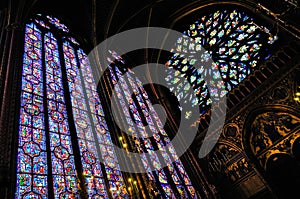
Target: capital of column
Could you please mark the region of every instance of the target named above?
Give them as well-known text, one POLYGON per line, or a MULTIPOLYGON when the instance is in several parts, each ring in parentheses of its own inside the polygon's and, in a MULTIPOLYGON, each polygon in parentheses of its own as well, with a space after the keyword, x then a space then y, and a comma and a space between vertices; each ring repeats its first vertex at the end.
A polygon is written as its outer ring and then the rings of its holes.
POLYGON ((20 31, 23 30, 23 25, 17 22, 16 23, 12 23, 6 26, 6 28, 5 28, 7 31, 18 30, 20 31))

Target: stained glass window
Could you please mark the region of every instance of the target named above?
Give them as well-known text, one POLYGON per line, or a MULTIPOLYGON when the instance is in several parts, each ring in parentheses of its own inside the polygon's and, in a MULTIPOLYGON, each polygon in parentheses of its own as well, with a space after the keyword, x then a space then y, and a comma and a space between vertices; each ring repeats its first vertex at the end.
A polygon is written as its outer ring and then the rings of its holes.
POLYGON ((148 95, 141 82, 130 69, 126 69, 126 64, 124 60, 118 56, 114 56, 116 53, 112 50, 111 52, 120 65, 112 63, 109 67, 110 77, 115 90, 120 108, 126 117, 126 122, 130 131, 135 138, 135 145, 138 151, 142 154, 146 153, 151 154, 150 159, 145 156, 142 159, 144 168, 148 171, 147 174, 149 180, 154 182, 160 187, 162 196, 164 198, 198 198, 190 179, 185 170, 181 161, 177 155, 174 147, 173 147, 160 119, 151 102, 148 95), (168 165, 163 170, 161 167, 162 163, 154 152, 156 150, 160 150, 163 158, 168 165), (148 126, 153 135, 152 139, 145 129, 145 126, 148 126), (120 71, 125 69, 127 72, 124 74, 120 71), (171 145, 166 150, 165 146, 169 144, 171 145), (142 122, 145 118, 147 125, 142 122), (171 176, 168 179, 166 172, 171 176), (154 171, 150 170, 154 167, 154 171), (171 164, 167 163, 174 162, 171 164))
POLYGON ((32 20, 26 25, 23 63, 21 104, 19 126, 19 137, 17 161, 17 180, 15 198, 80 198, 79 191, 86 191, 88 198, 128 198, 123 177, 113 148, 109 130, 104 115, 100 97, 97 92, 90 66, 86 55, 74 38, 66 35, 70 30, 55 17, 38 15, 36 19, 32 20), (99 158, 110 159, 110 166, 105 166, 100 164, 99 158))
POLYGON ((236 10, 220 10, 207 15, 201 16, 182 33, 187 36, 178 39, 174 49, 172 49, 173 54, 166 64, 168 73, 167 80, 172 92, 174 92, 179 100, 183 101, 192 101, 193 106, 200 105, 200 109, 202 113, 208 110, 212 97, 216 99, 225 95, 229 91, 233 89, 255 69, 257 68, 260 62, 267 59, 270 55, 267 50, 278 38, 269 31, 266 27, 258 25, 253 18, 250 17, 244 12, 236 10), (204 80, 203 75, 210 75, 210 89, 208 89, 207 84, 204 80), (214 62, 210 68, 203 66, 210 58, 214 62), (189 89, 194 89, 196 98, 186 92, 189 89), (189 83, 185 84, 180 81, 180 77, 187 78, 189 83), (223 81, 216 81, 220 76, 223 81), (184 56, 188 51, 190 56, 184 56), (201 51, 201 55, 195 55, 201 51), (216 69, 220 73, 215 73, 216 69), (187 37, 191 37, 192 41, 187 37))

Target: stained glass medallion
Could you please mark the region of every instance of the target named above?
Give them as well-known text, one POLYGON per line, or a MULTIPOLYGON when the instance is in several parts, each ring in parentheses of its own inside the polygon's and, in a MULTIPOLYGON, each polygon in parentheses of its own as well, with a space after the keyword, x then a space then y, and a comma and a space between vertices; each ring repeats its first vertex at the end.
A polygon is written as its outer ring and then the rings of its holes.
POLYGON ((171 88, 172 92, 174 92, 178 99, 184 102, 191 101, 193 105, 200 105, 201 114, 206 112, 211 104, 212 97, 216 99, 225 95, 234 88, 254 70, 258 67, 258 64, 267 59, 270 55, 267 50, 278 38, 277 35, 273 35, 266 27, 257 24, 255 20, 242 11, 236 10, 219 10, 212 13, 201 16, 182 32, 186 37, 178 38, 175 48, 172 50, 173 54, 166 64, 168 66, 167 70, 169 74, 166 79, 171 88), (210 82, 211 87, 209 90, 203 76, 211 76, 210 82), (211 58, 214 62, 210 68, 204 67, 206 62, 211 58), (186 91, 193 88, 196 97, 189 95, 186 91), (188 80, 189 84, 183 84, 179 77, 183 77, 188 80), (187 57, 184 55, 188 52, 193 56, 187 57), (215 81, 221 77, 222 81, 215 81), (200 56, 196 53, 201 51, 200 56), (195 39, 192 41, 187 37, 195 39))
MULTIPOLYGON (((16 185, 15 198, 75 198, 83 188, 78 181, 83 180, 86 185, 85 190, 89 198, 129 198, 121 170, 114 149, 112 139, 105 117, 101 102, 87 57, 77 41, 69 35, 69 29, 56 18, 40 15, 26 24, 24 45, 20 116, 19 122, 16 185), (99 158, 106 159, 110 164, 104 167, 100 163, 99 158), (82 172, 83 177, 79 179, 78 172, 82 172)), ((193 38, 195 43, 184 37, 178 39, 171 58, 166 62, 168 73, 166 79, 177 98, 192 102, 194 106, 199 105, 203 114, 211 104, 211 97, 219 98, 225 95, 234 88, 254 70, 258 67, 259 63, 269 57, 266 49, 277 40, 277 36, 272 34, 267 28, 256 24, 254 20, 245 13, 237 10, 220 10, 213 13, 200 17, 184 31, 185 35, 193 38), (213 89, 208 90, 207 85, 203 78, 203 74, 212 76, 213 89), (210 58, 215 60, 210 69, 204 68, 201 63, 210 58), (196 55, 203 47, 206 51, 199 56, 184 57, 184 54, 188 51, 196 55), (186 91, 191 88, 195 91, 196 98, 189 96, 186 91), (180 81, 180 77, 187 78, 190 84, 184 84, 180 81), (222 85, 215 81, 220 77, 224 80, 222 85), (217 69, 220 73, 215 73, 213 69, 217 69)), ((129 125, 132 133, 139 137, 146 137, 134 140, 139 152, 153 154, 152 158, 143 157, 143 166, 148 170, 147 177, 158 185, 162 195, 167 198, 175 198, 179 195, 188 198, 199 198, 173 146, 161 154, 167 162, 173 162, 164 169, 159 169, 162 164, 152 151, 162 148, 171 142, 151 102, 147 93, 132 71, 122 77, 121 67, 113 62, 110 67, 110 77, 117 93, 120 105, 126 117, 124 121, 129 125), (146 122, 155 136, 150 139, 143 128, 146 122), (150 170, 157 167, 155 171, 150 170)), ((110 51, 113 58, 107 60, 117 59, 121 65, 126 65, 125 61, 114 51, 110 51)), ((186 118, 190 117, 191 113, 186 112, 186 118)))
POLYGON ((72 37, 68 35, 69 29, 56 18, 48 16, 39 15, 35 19, 26 24, 23 63, 21 104, 19 126, 19 136, 17 162, 17 180, 15 198, 80 198, 80 192, 85 191, 88 198, 128 198, 123 176, 119 168, 118 162, 113 150, 109 131, 105 120, 100 98, 97 92, 96 87, 86 54, 79 47, 79 43, 72 37), (110 167, 102 167, 99 161, 99 156, 112 159, 110 167), (104 143, 103 147, 97 148, 100 143, 104 143), (82 178, 79 177, 78 172, 82 172, 82 178), (85 189, 80 185, 86 184, 85 189), (86 100, 88 96, 91 100, 86 100), (91 125, 93 121, 95 127, 91 125), (71 132, 72 127, 75 131, 71 132))

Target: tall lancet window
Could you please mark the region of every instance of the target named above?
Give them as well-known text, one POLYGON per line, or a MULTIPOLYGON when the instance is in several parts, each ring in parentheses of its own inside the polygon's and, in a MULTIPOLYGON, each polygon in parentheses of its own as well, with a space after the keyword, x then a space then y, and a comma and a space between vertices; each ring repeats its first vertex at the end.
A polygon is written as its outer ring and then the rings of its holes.
POLYGON ((234 9, 220 9, 205 15, 201 14, 193 21, 184 28, 183 34, 188 36, 194 39, 193 43, 186 37, 179 38, 173 50, 173 55, 166 64, 169 68, 167 70, 169 74, 166 78, 172 90, 176 95, 179 100, 188 101, 192 101, 194 106, 200 105, 201 113, 207 112, 212 102, 211 97, 216 99, 225 95, 242 81, 252 72, 265 60, 270 56, 270 49, 272 45, 278 38, 276 33, 272 33, 268 28, 261 25, 260 23, 245 12, 234 9), (203 76, 210 76, 210 81, 211 89, 208 89, 207 84, 204 80, 203 76), (196 97, 194 97, 185 92, 191 88, 194 89, 196 97), (214 62, 211 67, 203 67, 210 58, 214 62), (185 77, 190 82, 184 85, 182 81, 179 81, 180 77, 185 77), (197 52, 206 51, 197 57, 197 52), (220 78, 224 81, 221 82, 215 80, 220 78), (189 51, 190 56, 184 56, 189 51))
POLYGON ((112 146, 112 140, 105 120, 100 98, 98 94, 89 63, 86 55, 74 38, 70 36, 68 28, 57 19, 53 17, 39 15, 34 19, 30 20, 26 25, 23 64, 21 102, 18 141, 17 168, 17 178, 15 198, 36 198, 40 199, 57 198, 80 198, 80 193, 86 193, 88 198, 128 198, 123 177, 118 164, 117 158, 112 146), (109 166, 100 165, 100 158, 111 160, 109 166))
POLYGON ((112 50, 112 54, 117 60, 117 62, 113 62, 109 67, 110 78, 117 96, 119 106, 122 110, 125 116, 124 121, 127 125, 134 138, 135 147, 139 153, 143 154, 147 153, 152 155, 149 157, 144 156, 142 160, 144 168, 148 171, 147 176, 150 181, 156 184, 159 194, 158 198, 191 198, 195 199, 199 197, 196 192, 189 177, 186 172, 181 161, 177 155, 175 149, 172 145, 169 137, 164 129, 164 125, 159 117, 150 100, 146 91, 143 87, 142 82, 135 76, 134 72, 127 68, 124 60, 114 52, 112 50), (162 168, 162 164, 154 150, 160 150, 162 156, 167 166, 162 168), (145 130, 145 126, 149 126, 152 136, 145 130), (170 145, 166 150, 165 148, 169 143, 170 145), (150 170, 154 167, 154 171, 150 170))

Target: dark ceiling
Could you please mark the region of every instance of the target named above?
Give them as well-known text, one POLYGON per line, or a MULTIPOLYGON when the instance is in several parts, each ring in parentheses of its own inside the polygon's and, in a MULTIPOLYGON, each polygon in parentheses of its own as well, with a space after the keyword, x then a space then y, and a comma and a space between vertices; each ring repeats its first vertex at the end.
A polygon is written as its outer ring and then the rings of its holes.
MULTIPOLYGON (((41 0, 2 0, 0 4, 0 8, 11 7, 15 8, 22 7, 22 4, 25 4, 27 14, 19 18, 28 18, 38 13, 45 13, 61 19, 74 34, 80 37, 84 44, 85 51, 90 51, 95 46, 107 38, 118 33, 132 28, 152 26, 170 28, 176 18, 185 14, 194 8, 203 4, 209 4, 219 2, 222 6, 225 1, 221 0, 146 0, 65 0, 53 0, 49 1, 41 0)), ((277 13, 284 11, 284 0, 245 0, 243 3, 250 6, 254 12, 259 2, 277 13)), ((294 25, 300 25, 300 14, 299 9, 287 19, 294 25)), ((205 8, 202 12, 209 9, 205 8)), ((184 24, 189 23, 181 21, 184 24)))
MULTIPOLYGON (((27 10, 27 15, 20 17, 23 18, 27 18, 37 13, 47 13, 59 18, 63 19, 63 21, 71 30, 71 31, 85 39, 86 43, 91 48, 108 37, 125 30, 138 27, 153 26, 164 27, 169 28, 175 18, 185 13, 202 4, 208 4, 220 2, 222 4, 230 1, 218 0, 139 0, 77 0, 25 0, 2 0, 0 3, 0 9, 12 7, 16 10, 24 4, 27 10)), ((249 5, 253 8, 257 7, 260 2, 262 4, 276 13, 281 13, 289 9, 285 0, 246 0, 241 2, 246 5, 249 5)), ((286 19, 296 26, 300 24, 300 16, 299 9, 287 17, 283 16, 283 19, 286 19)), ((287 0, 291 1, 295 0, 287 0)))
POLYGON ((34 13, 44 12, 49 13, 55 17, 63 19, 63 22, 76 34, 86 39, 89 44, 93 46, 104 40, 104 39, 121 31, 133 28, 148 26, 157 26, 164 27, 170 25, 171 21, 170 16, 180 8, 187 4, 191 0, 183 2, 179 0, 144 0, 140 1, 132 0, 114 0, 110 1, 104 0, 61 0, 41 1, 37 0, 34 6, 34 13))

